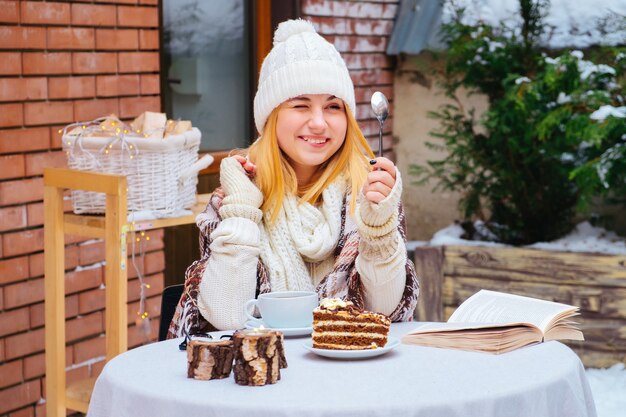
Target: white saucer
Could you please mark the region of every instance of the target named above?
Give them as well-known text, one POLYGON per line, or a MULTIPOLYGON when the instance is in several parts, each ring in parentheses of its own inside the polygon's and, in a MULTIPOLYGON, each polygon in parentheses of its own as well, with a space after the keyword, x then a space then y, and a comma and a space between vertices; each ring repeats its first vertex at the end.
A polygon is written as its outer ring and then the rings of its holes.
POLYGON ((265 328, 275 330, 282 332, 284 336, 306 336, 312 334, 312 327, 292 328, 273 328, 267 325, 261 320, 248 320, 245 324, 245 328, 248 329, 257 328, 262 326, 265 328))
POLYGON ((388 337, 387 344, 382 348, 358 350, 340 350, 320 349, 312 347, 312 340, 309 340, 303 343, 304 348, 315 354, 326 357, 338 359, 363 359, 382 355, 390 351, 399 345, 400 341, 394 337, 388 337))

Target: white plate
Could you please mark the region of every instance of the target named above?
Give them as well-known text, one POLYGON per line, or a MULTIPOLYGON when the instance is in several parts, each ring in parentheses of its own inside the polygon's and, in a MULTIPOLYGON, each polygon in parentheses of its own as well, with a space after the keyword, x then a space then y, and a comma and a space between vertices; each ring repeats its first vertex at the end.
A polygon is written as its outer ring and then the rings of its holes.
POLYGON ((275 330, 282 332, 284 336, 304 336, 312 334, 312 327, 292 328, 273 328, 266 325, 263 321, 259 320, 248 320, 245 324, 245 328, 248 329, 257 328, 262 326, 265 328, 275 330))
POLYGON ((315 354, 326 357, 340 359, 360 359, 373 357, 385 354, 399 345, 400 343, 399 339, 392 337, 388 337, 387 344, 382 348, 358 350, 336 350, 313 348, 311 339, 303 343, 304 348, 315 354))

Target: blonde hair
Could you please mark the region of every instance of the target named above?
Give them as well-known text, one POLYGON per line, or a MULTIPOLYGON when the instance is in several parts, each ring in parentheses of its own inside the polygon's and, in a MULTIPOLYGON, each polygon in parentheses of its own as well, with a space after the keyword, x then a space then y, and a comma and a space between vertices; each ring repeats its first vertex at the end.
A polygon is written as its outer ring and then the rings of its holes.
POLYGON ((366 179, 369 168, 366 156, 370 159, 375 157, 370 147, 362 133, 355 118, 348 106, 344 106, 347 118, 347 128, 345 141, 332 157, 320 166, 311 183, 305 187, 299 187, 295 172, 289 163, 285 155, 279 147, 276 132, 276 127, 278 116, 278 107, 274 109, 268 118, 262 134, 248 149, 248 157, 256 166, 256 183, 264 196, 264 201, 261 207, 262 212, 270 211, 269 224, 274 223, 283 205, 284 195, 290 193, 300 197, 300 201, 314 204, 318 202, 324 190, 342 174, 348 181, 351 192, 350 213, 354 214, 357 197, 366 179))

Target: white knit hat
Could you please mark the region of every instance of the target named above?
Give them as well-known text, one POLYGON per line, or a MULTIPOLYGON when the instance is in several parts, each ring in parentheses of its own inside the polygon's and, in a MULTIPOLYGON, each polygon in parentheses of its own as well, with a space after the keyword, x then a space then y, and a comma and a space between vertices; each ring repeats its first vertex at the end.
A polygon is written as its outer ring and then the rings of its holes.
POLYGON ((354 113, 355 103, 354 87, 345 63, 339 53, 333 45, 317 34, 313 26, 310 22, 301 19, 284 21, 280 24, 274 34, 273 47, 262 64, 257 91, 254 101, 254 113, 256 128, 261 133, 268 117, 275 108, 288 99, 305 94, 331 94, 342 99, 354 113))

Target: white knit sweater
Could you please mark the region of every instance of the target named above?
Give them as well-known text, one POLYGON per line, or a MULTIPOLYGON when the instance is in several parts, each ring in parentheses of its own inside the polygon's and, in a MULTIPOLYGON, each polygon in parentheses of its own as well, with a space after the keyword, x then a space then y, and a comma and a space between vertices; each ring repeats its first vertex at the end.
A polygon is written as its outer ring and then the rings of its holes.
MULTIPOLYGON (((220 210, 223 219, 211 235, 211 253, 200 286, 198 305, 201 315, 218 329, 242 328, 245 322, 244 304, 255 297, 258 261, 260 256, 266 265, 282 257, 283 253, 267 253, 268 248, 277 247, 272 241, 274 233, 268 232, 263 221, 253 207, 249 210, 233 210, 223 206, 220 210)), ((346 229, 357 227, 360 237, 359 252, 355 265, 365 288, 365 309, 390 314, 400 302, 404 289, 406 277, 406 248, 397 228, 397 210, 402 190, 400 172, 396 172, 396 183, 389 196, 378 204, 368 202, 362 194, 359 199, 354 219, 346 219, 346 229)), ((321 254, 321 258, 304 253, 297 241, 294 246, 303 258, 285 264, 286 289, 299 288, 305 283, 312 289, 332 270, 334 262, 333 250, 317 249, 317 254, 321 254)), ((308 217, 294 220, 306 225, 312 221, 309 217, 312 213, 319 223, 315 230, 329 228, 325 221, 333 223, 334 208, 320 209, 321 214, 316 214, 313 207, 309 205, 304 212, 290 213, 288 222, 295 221, 291 218, 301 216, 308 217)), ((324 236, 322 240, 334 239, 331 246, 336 246, 339 233, 330 233, 331 237, 324 236)), ((244 176, 238 178, 244 188, 254 185, 244 176)), ((286 226, 290 229, 284 233, 303 233, 301 227, 286 226)), ((312 236, 293 236, 293 241, 304 240, 310 248, 307 238, 316 238, 312 236)), ((232 164, 221 168, 231 171, 238 168, 232 164)), ((271 271, 272 288, 281 286, 274 283, 271 271)), ((225 197, 224 206, 229 204, 225 197)))

